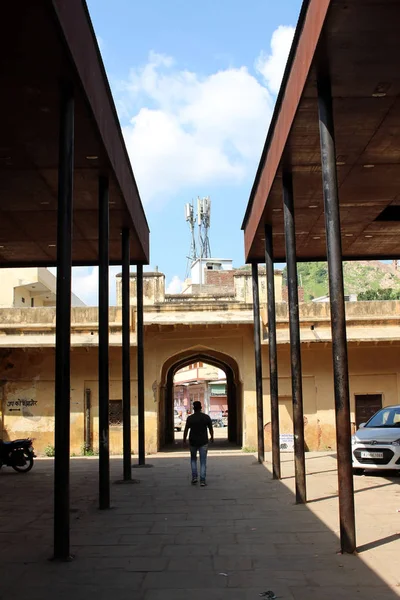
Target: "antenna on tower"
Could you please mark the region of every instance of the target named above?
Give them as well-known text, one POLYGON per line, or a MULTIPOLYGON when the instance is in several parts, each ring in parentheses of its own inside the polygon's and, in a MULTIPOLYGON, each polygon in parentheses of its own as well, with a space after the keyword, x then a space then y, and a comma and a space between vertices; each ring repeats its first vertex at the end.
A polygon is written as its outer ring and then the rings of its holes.
POLYGON ((195 232, 195 222, 196 220, 194 212, 194 205, 188 202, 185 206, 185 216, 186 220, 189 224, 191 235, 191 241, 189 254, 187 257, 188 261, 187 262, 186 277, 185 275, 186 280, 189 276, 193 262, 197 259, 197 254, 195 232))
POLYGON ((211 253, 209 237, 210 222, 211 212, 211 201, 209 197, 201 198, 198 197, 197 202, 197 214, 199 230, 200 258, 211 258, 211 253))

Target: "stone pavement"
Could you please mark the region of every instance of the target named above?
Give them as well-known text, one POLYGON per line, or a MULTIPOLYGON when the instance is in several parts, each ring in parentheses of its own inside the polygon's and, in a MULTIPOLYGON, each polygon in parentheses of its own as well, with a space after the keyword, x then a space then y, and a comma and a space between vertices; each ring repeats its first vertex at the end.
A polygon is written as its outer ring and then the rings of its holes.
MULTIPOLYGON (((18 600, 27 594, 30 600, 81 600, 85 599, 148 600, 257 600, 264 591, 272 590, 281 600, 395 600, 400 594, 399 550, 400 504, 399 479, 373 476, 356 478, 356 492, 359 556, 338 555, 337 482, 334 454, 307 454, 308 487, 310 503, 306 506, 295 506, 293 492, 293 464, 289 455, 283 455, 283 482, 272 481, 267 466, 258 466, 253 455, 229 451, 213 451, 209 457, 209 487, 191 487, 187 454, 180 453, 160 454, 148 459, 155 468, 132 471, 141 483, 132 485, 112 485, 112 511, 97 511, 97 459, 71 460, 71 538, 75 560, 69 564, 50 562, 52 539, 52 460, 38 460, 32 472, 25 476, 1 470, 0 527, 0 599, 18 600)), ((112 478, 116 481, 122 470, 121 459, 112 459, 112 478)))

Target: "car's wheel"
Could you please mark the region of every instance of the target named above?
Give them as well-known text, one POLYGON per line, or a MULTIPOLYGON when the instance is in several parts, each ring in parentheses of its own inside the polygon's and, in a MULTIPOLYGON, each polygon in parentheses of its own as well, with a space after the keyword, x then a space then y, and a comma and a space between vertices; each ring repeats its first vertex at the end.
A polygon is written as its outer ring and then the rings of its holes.
POLYGON ((181 432, 181 429, 183 428, 179 427, 177 428, 176 428, 178 432, 181 432))
POLYGON ((364 474, 364 469, 360 468, 353 468, 353 475, 360 476, 364 474))

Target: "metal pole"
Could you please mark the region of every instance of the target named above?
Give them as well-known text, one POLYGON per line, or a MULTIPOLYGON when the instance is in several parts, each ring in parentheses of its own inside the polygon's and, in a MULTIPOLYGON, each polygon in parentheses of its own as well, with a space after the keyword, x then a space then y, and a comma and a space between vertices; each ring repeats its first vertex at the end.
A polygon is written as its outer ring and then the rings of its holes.
POLYGON ((356 549, 354 497, 352 466, 350 410, 347 345, 341 240, 340 217, 336 165, 336 158, 331 90, 329 78, 320 78, 318 80, 318 101, 324 201, 330 298, 332 339, 337 449, 339 492, 340 534, 342 552, 353 553, 356 549))
POLYGON ((123 404, 123 479, 127 481, 131 480, 131 386, 130 363, 130 233, 128 228, 122 229, 122 372, 123 404))
POLYGON ((299 320, 298 287, 296 252, 295 227, 292 173, 284 172, 283 179, 284 219, 288 288, 290 343, 293 413, 294 431, 295 473, 296 497, 296 504, 306 503, 305 449, 304 438, 304 426, 302 380, 301 349, 299 320))
POLYGON ((253 299, 254 333, 255 357, 256 394, 257 418, 257 430, 258 452, 258 463, 264 463, 264 430, 263 407, 262 365, 261 342, 260 313, 258 274, 258 265, 256 262, 252 262, 252 277, 253 299))
POLYGON ((91 448, 91 389, 87 388, 85 391, 85 452, 88 452, 91 448))
POLYGON ((144 387, 144 337, 143 314, 143 266, 139 263, 137 266, 137 367, 138 389, 138 462, 139 466, 145 466, 145 410, 144 387))
POLYGON ((100 176, 99 181, 99 348, 98 352, 99 382, 99 509, 110 509, 110 476, 109 453, 109 184, 108 177, 100 176))
POLYGON ((274 279, 274 268, 273 245, 272 229, 271 225, 265 224, 265 250, 266 264, 267 286, 268 320, 269 348, 270 391, 271 418, 272 440, 272 451, 273 479, 281 479, 280 453, 279 408, 278 383, 277 354, 276 325, 275 294, 274 279))
POLYGON ((74 103, 73 88, 70 83, 61 86, 60 95, 59 153, 57 228, 57 277, 56 300, 56 336, 55 359, 55 450, 54 473, 54 559, 69 560, 70 554, 69 508, 70 428, 70 364, 71 292, 72 244, 73 188, 74 153, 74 103))

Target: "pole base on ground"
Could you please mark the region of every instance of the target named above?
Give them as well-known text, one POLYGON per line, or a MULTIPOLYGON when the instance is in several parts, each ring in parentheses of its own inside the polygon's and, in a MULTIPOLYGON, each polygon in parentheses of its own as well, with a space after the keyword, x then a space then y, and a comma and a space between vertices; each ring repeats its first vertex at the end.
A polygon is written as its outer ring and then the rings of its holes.
POLYGON ((132 468, 151 468, 154 466, 151 464, 147 463, 145 464, 136 464, 132 465, 132 468))
POLYGON ((108 506, 98 506, 97 509, 101 511, 106 511, 113 510, 114 507, 110 505, 106 505, 108 506))
POLYGON ((62 562, 67 563, 72 562, 75 558, 75 556, 73 555, 69 555, 66 557, 58 557, 54 556, 48 559, 51 562, 62 562))

